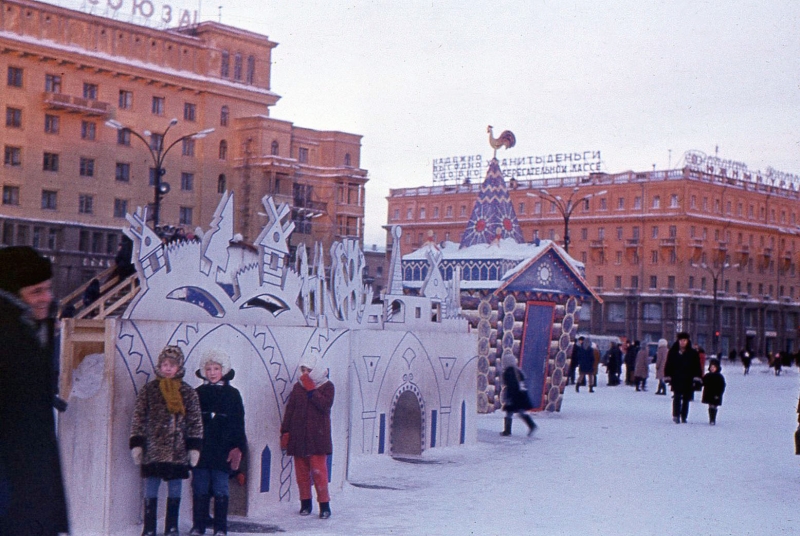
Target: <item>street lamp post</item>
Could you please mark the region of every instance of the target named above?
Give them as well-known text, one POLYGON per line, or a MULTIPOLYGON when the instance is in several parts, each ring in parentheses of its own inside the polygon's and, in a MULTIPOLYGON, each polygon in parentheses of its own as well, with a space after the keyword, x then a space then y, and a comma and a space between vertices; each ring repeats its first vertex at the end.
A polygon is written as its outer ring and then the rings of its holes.
POLYGON ((162 197, 171 191, 169 183, 162 181, 162 177, 165 173, 164 162, 167 155, 171 149, 179 143, 187 139, 202 139, 215 130, 211 128, 179 137, 164 149, 164 141, 170 129, 178 123, 178 119, 173 117, 162 134, 154 133, 158 137, 152 138, 154 134, 147 130, 141 134, 113 119, 106 120, 105 125, 120 131, 126 130, 143 142, 148 149, 154 165, 154 185, 153 224, 155 229, 160 223, 160 207, 162 197), (152 137, 149 142, 144 136, 152 137))
POLYGON ((546 189, 541 189, 536 192, 531 192, 526 195, 540 198, 552 203, 561 215, 564 222, 564 250, 568 253, 570 240, 569 229, 569 221, 575 209, 582 203, 597 195, 602 195, 607 193, 605 190, 589 194, 576 199, 575 198, 580 189, 575 186, 572 190, 568 198, 564 199, 559 195, 550 194, 546 189))
POLYGON ((717 264, 711 266, 704 262, 694 265, 706 270, 712 278, 713 291, 712 300, 712 348, 714 356, 718 355, 719 333, 718 295, 718 287, 719 283, 724 277, 724 270, 732 265, 723 260, 717 264))

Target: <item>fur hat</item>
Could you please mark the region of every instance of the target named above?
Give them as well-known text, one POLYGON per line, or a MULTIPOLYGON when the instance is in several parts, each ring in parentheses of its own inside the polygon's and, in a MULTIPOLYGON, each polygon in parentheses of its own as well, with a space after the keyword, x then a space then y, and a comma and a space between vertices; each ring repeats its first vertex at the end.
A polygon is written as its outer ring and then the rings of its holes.
POLYGON ((658 343, 658 347, 666 347, 668 346, 668 342, 667 340, 662 338, 663 339, 659 339, 658 343))
POLYGON ((185 358, 182 351, 178 346, 172 345, 167 345, 158 356, 156 369, 159 369, 163 361, 169 359, 174 361, 178 365, 179 369, 175 377, 181 377, 185 374, 184 365, 185 358))
POLYGON ((683 332, 679 332, 676 337, 676 340, 684 339, 691 340, 691 338, 688 332, 682 331, 683 332))
POLYGON ((721 372, 721 365, 719 359, 715 358, 713 358, 709 360, 709 371, 711 366, 716 366, 717 368, 717 372, 721 372))
POLYGON ((0 289, 13 294, 18 294, 21 288, 36 285, 52 278, 52 270, 50 260, 40 255, 36 250, 27 246, 13 246, 0 250, 0 289))
POLYGON ((215 363, 221 366, 223 378, 230 370, 231 368, 230 358, 227 353, 219 349, 208 349, 202 355, 199 364, 200 371, 203 371, 209 362, 215 363))
POLYGON ((517 361, 512 352, 506 351, 503 355, 501 359, 501 366, 503 370, 504 370, 510 366, 517 366, 517 361))

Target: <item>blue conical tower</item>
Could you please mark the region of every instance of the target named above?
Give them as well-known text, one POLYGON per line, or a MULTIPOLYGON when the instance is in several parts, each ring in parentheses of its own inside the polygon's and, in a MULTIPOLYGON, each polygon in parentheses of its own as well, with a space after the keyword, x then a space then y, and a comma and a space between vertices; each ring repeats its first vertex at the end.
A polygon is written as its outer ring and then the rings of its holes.
POLYGON ((509 196, 505 182, 497 159, 493 158, 489 163, 485 179, 482 184, 471 215, 461 239, 460 248, 467 247, 478 244, 489 244, 497 238, 511 238, 520 243, 524 242, 522 234, 514 208, 509 196))

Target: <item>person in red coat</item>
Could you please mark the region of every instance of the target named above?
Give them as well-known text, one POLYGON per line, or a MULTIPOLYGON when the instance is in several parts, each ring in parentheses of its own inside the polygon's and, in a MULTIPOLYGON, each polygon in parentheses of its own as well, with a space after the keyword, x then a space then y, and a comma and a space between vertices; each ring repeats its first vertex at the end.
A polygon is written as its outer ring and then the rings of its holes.
POLYGON ((315 357, 307 356, 300 361, 300 376, 289 396, 281 426, 281 448, 286 450, 286 454, 294 457, 296 479, 301 501, 300 515, 309 515, 312 510, 311 487, 312 479, 319 504, 319 518, 326 519, 331 515, 328 485, 327 455, 332 454, 331 423, 330 413, 334 398, 335 391, 333 383, 327 377, 327 368, 317 363, 315 357))

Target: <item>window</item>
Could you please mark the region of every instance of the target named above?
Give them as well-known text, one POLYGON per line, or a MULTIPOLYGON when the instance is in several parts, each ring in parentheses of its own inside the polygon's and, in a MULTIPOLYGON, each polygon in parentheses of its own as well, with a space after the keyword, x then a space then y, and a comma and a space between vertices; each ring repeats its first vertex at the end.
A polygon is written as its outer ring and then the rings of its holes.
POLYGON ((184 120, 194 122, 196 119, 196 105, 192 103, 184 103, 184 120))
POLYGON ((608 314, 608 322, 625 322, 625 303, 609 303, 607 308, 608 314))
POLYGON ((659 234, 659 229, 657 226, 653 226, 651 230, 651 235, 653 239, 657 239, 659 234))
POLYGON ((149 145, 152 150, 156 151, 160 151, 163 146, 163 135, 156 133, 150 133, 150 140, 149 145))
POLYGON ((36 249, 42 248, 43 227, 34 226, 33 230, 32 239, 32 246, 36 249))
POLYGON ((93 196, 84 194, 79 194, 79 213, 84 214, 93 214, 93 196))
POLYGON ((424 207, 420 207, 419 212, 419 219, 425 219, 426 217, 426 208, 424 207))
POLYGON ((182 154, 185 156, 195 156, 195 140, 190 138, 182 140, 182 154))
POLYGON ((275 140, 274 139, 271 145, 271 155, 276 156, 278 156, 279 152, 279 143, 275 140))
POLYGON ((179 223, 182 225, 192 225, 192 207, 179 207, 179 223))
POLYGON ((616 230, 617 240, 623 240, 623 227, 617 227, 616 230))
POLYGON ((117 162, 115 170, 115 180, 122 182, 130 182, 130 163, 125 163, 117 162))
POLYGON ((81 121, 81 139, 92 141, 96 139, 96 123, 89 121, 81 121))
POLYGON ((614 288, 619 289, 622 287, 622 276, 617 275, 614 279, 614 288))
POLYGON ((581 240, 585 240, 584 241, 588 239, 588 228, 583 227, 580 231, 581 239, 581 240))
POLYGON ((57 75, 47 74, 45 77, 45 91, 49 93, 61 93, 62 82, 61 77, 57 75))
POLYGON ((107 236, 106 249, 106 254, 110 255, 114 255, 117 249, 118 241, 118 234, 109 233, 107 236))
POLYGON ((675 289, 675 276, 670 275, 668 278, 667 287, 670 289, 675 289))
POLYGON ((347 167, 351 167, 352 165, 352 159, 350 153, 346 153, 344 159, 344 165, 347 167))
POLYGON ((181 175, 181 190, 186 191, 192 191, 193 187, 194 173, 182 172, 181 175))
POLYGON ((653 197, 652 202, 652 208, 655 209, 661 208, 660 207, 660 196, 657 195, 653 197))
POLYGON ((596 286, 601 289, 603 288, 604 282, 604 276, 600 275, 598 275, 597 278, 597 282, 596 286))
POLYGON ((121 129, 117 131, 117 143, 120 145, 130 146, 131 142, 131 133, 129 129, 121 129))
POLYGON ((300 147, 302 148, 298 148, 298 161, 301 163, 308 163, 308 148, 300 147))
POLYGON ((618 197, 618 202, 617 209, 620 210, 624 210, 625 206, 625 202, 624 198, 620 197, 619 199, 618 197))
POLYGON ((225 140, 221 140, 219 144, 219 159, 222 160, 226 160, 227 158, 227 152, 228 148, 227 141, 225 140))
POLYGON ((59 130, 59 117, 55 115, 47 114, 45 116, 45 123, 44 127, 45 133, 52 134, 58 134, 59 130))
POLYGON ((55 153, 51 153, 45 152, 43 155, 43 170, 48 171, 57 172, 59 169, 59 155, 55 153))
POLYGON ((651 264, 658 264, 659 255, 657 250, 652 250, 651 253, 651 264))
POLYGON ((41 208, 48 210, 56 210, 57 206, 57 192, 49 190, 42 190, 41 203, 41 208))
POLYGON ((228 106, 223 106, 221 107, 220 116, 220 126, 228 126, 229 118, 229 110, 228 106))
POLYGON ((617 251, 616 254, 616 264, 619 265, 622 263, 622 253, 621 251, 617 251))
POLYGON ((518 213, 521 214, 525 214, 525 204, 524 202, 520 202, 518 206, 518 213))
POLYGON ((20 189, 16 186, 12 186, 4 185, 3 190, 2 205, 12 205, 16 206, 19 205, 19 197, 20 189))
POLYGON ((96 100, 98 99, 98 85, 90 83, 83 83, 83 99, 96 100))
POLYGON ((598 231, 597 237, 598 235, 598 240, 604 240, 605 238, 605 231, 604 227, 600 227, 596 230, 598 231))
POLYGON ((541 201, 535 201, 534 204, 534 214, 539 215, 542 213, 542 205, 541 201))
POLYGON ((643 316, 645 322, 661 322, 662 318, 662 308, 661 304, 657 303, 644 303, 643 306, 643 316))
POLYGON ((451 218, 453 217, 453 213, 452 206, 447 206, 446 208, 446 212, 445 217, 447 218, 451 218))
POLYGON ((115 198, 114 203, 113 214, 115 218, 125 218, 128 211, 128 202, 127 200, 115 198))
POLYGON ((656 289, 657 287, 657 276, 653 275, 649 277, 650 285, 650 289, 656 289))
POLYGON ((158 97, 154 96, 152 99, 152 103, 151 110, 152 114, 157 115, 164 115, 165 111, 165 97, 158 97))
POLYGON ((79 175, 85 177, 94 177, 95 160, 91 158, 81 157, 79 165, 79 175))
POLYGON ((632 239, 636 241, 638 241, 640 237, 639 228, 638 226, 634 226, 632 229, 632 239))
POLYGON ((4 153, 4 164, 10 166, 21 166, 21 147, 5 146, 4 153))
POLYGON ((439 218, 439 207, 437 206, 433 208, 433 217, 435 218, 439 218))
POLYGON ((220 174, 218 178, 217 185, 217 193, 222 194, 226 191, 226 177, 224 174, 220 174))
POLYGON ((17 108, 7 107, 6 110, 6 126, 14 128, 21 128, 22 124, 22 110, 17 108))
POLYGON ((462 217, 466 216, 466 205, 461 205, 460 208, 460 217, 462 217))
POLYGON ((406 220, 412 220, 413 218, 413 208, 407 208, 407 211, 406 220))
POLYGON ((696 195, 691 195, 690 200, 690 208, 695 209, 697 208, 697 199, 696 195))
POLYGON ((239 81, 242 79, 242 56, 239 52, 234 55, 234 72, 233 74, 234 80, 239 81))
POLYGON ((670 208, 679 208, 679 205, 678 194, 671 194, 670 201, 670 208))
POLYGON ((121 109, 132 109, 133 105, 133 92, 126 90, 119 90, 119 94, 118 107, 121 109))
POLYGON ((9 66, 8 68, 7 85, 10 87, 16 87, 20 88, 23 87, 23 68, 9 66))
POLYGON ((102 250, 103 237, 103 233, 99 232, 92 232, 92 253, 100 253, 102 250))
POLYGON ((79 242, 78 247, 79 251, 84 252, 89 252, 89 231, 85 230, 81 230, 79 234, 79 242))
POLYGON ((223 78, 229 78, 229 73, 230 57, 228 51, 222 51, 221 55, 220 76, 223 78))
POLYGON ((607 199, 605 198, 601 198, 599 201, 599 210, 607 210, 607 199))
POLYGON ((631 288, 638 289, 639 285, 639 279, 637 275, 633 275, 635 276, 631 276, 631 288))
POLYGON ((641 197, 637 196, 634 199, 633 208, 636 209, 640 209, 642 208, 641 197))
POLYGON ((252 56, 248 56, 247 60, 246 83, 253 84, 254 80, 256 63, 255 62, 255 57, 251 55, 252 56))

